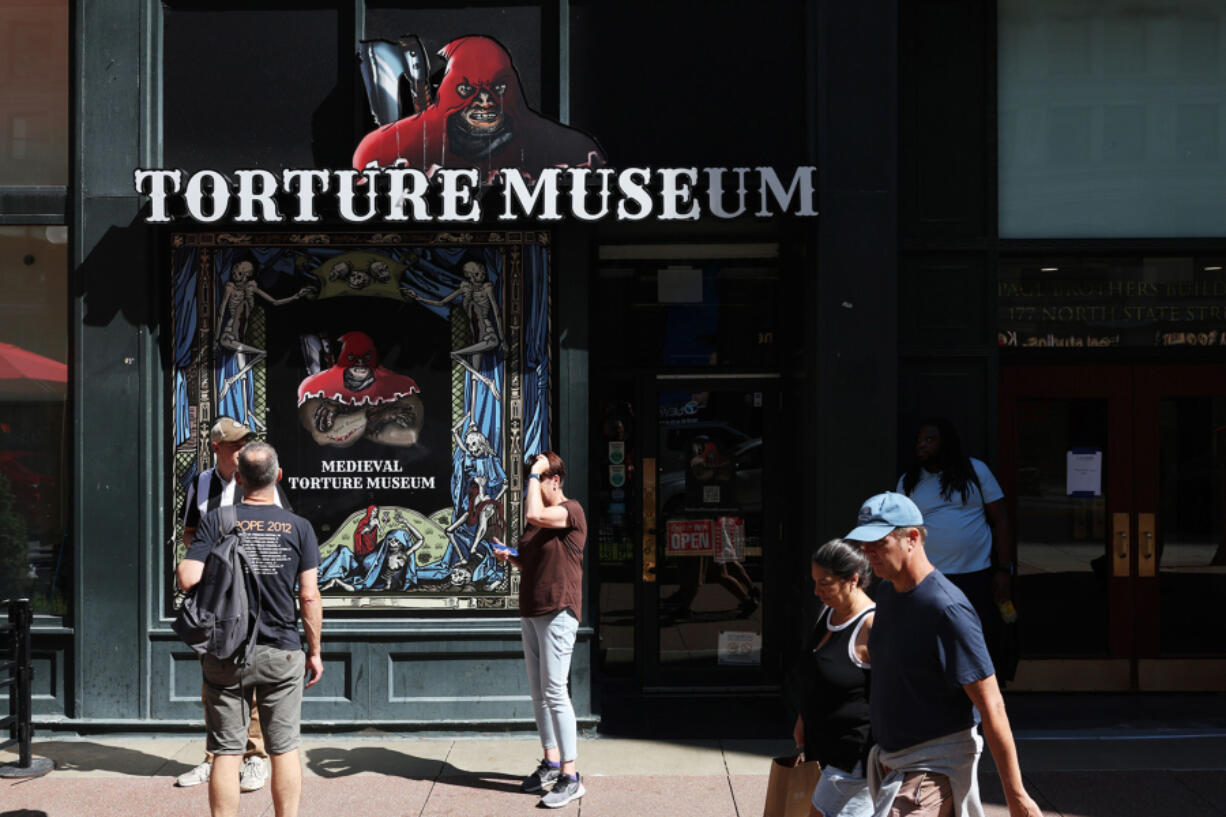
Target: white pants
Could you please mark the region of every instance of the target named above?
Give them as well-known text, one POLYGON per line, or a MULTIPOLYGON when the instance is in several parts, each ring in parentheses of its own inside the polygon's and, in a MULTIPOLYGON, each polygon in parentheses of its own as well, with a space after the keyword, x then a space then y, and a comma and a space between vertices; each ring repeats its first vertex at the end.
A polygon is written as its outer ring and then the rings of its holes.
POLYGON ((520 619, 525 660, 536 721, 543 748, 548 749, 559 747, 562 762, 573 761, 577 759, 577 734, 576 721, 568 689, 569 670, 579 621, 569 609, 540 616, 520 619))

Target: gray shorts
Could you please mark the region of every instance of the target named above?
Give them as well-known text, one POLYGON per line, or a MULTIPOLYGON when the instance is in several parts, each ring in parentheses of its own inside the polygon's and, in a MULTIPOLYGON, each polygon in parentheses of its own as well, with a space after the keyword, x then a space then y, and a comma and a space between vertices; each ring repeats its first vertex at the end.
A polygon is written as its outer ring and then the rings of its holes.
POLYGON ((255 650, 251 664, 244 668, 206 654, 202 659, 208 752, 224 755, 241 755, 245 752, 253 695, 259 700, 257 704, 267 752, 275 756, 292 751, 300 746, 300 723, 305 671, 305 655, 301 650, 289 651, 259 644, 255 650))

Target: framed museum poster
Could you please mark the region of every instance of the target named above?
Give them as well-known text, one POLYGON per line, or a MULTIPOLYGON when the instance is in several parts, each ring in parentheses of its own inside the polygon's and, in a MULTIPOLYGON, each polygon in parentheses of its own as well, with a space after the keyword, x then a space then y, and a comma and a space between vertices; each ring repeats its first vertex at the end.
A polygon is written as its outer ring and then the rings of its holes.
POLYGON ((184 233, 172 235, 172 371, 174 536, 168 546, 171 569, 184 554, 182 517, 189 484, 214 463, 208 430, 223 415, 241 421, 277 449, 283 473, 281 486, 294 511, 314 524, 321 548, 320 585, 326 607, 509 611, 517 608, 518 574, 492 557, 491 540, 516 541, 521 531, 524 458, 548 448, 550 407, 549 232, 400 232, 396 233, 184 233))

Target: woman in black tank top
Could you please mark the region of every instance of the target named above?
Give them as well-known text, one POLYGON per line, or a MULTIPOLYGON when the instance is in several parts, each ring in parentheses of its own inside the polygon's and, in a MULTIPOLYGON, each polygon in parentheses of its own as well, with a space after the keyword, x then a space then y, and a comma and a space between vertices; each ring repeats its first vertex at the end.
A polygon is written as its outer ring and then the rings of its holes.
POLYGON ((863 589, 872 574, 866 559, 856 546, 834 539, 817 550, 811 565, 816 594, 825 605, 806 649, 800 669, 802 677, 794 737, 808 759, 820 762, 823 774, 813 795, 811 815, 826 817, 858 817, 873 813, 862 763, 870 745, 868 690, 870 669, 867 645, 875 607, 863 589))

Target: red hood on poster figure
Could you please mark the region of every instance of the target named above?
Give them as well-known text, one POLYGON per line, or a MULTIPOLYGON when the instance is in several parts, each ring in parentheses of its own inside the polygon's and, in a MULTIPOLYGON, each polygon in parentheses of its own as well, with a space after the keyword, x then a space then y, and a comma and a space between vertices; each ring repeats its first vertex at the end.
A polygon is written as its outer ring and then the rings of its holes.
POLYGON ((372 339, 362 332, 348 332, 341 337, 341 349, 335 366, 303 379, 298 388, 299 416, 303 426, 318 444, 336 447, 347 447, 364 438, 386 445, 409 446, 415 444, 423 421, 423 407, 419 396, 420 390, 413 378, 394 372, 379 365, 378 354, 372 339))
POLYGON ((605 164, 604 152, 591 136, 549 119, 530 109, 524 100, 520 79, 508 52, 494 39, 483 36, 466 36, 450 42, 439 53, 448 62, 434 102, 421 112, 386 125, 366 135, 355 152, 352 165, 360 171, 373 162, 385 167, 403 159, 410 166, 431 174, 436 167, 476 167, 485 181, 493 179, 500 168, 515 168, 534 178, 542 169, 552 167, 598 167, 605 164))

